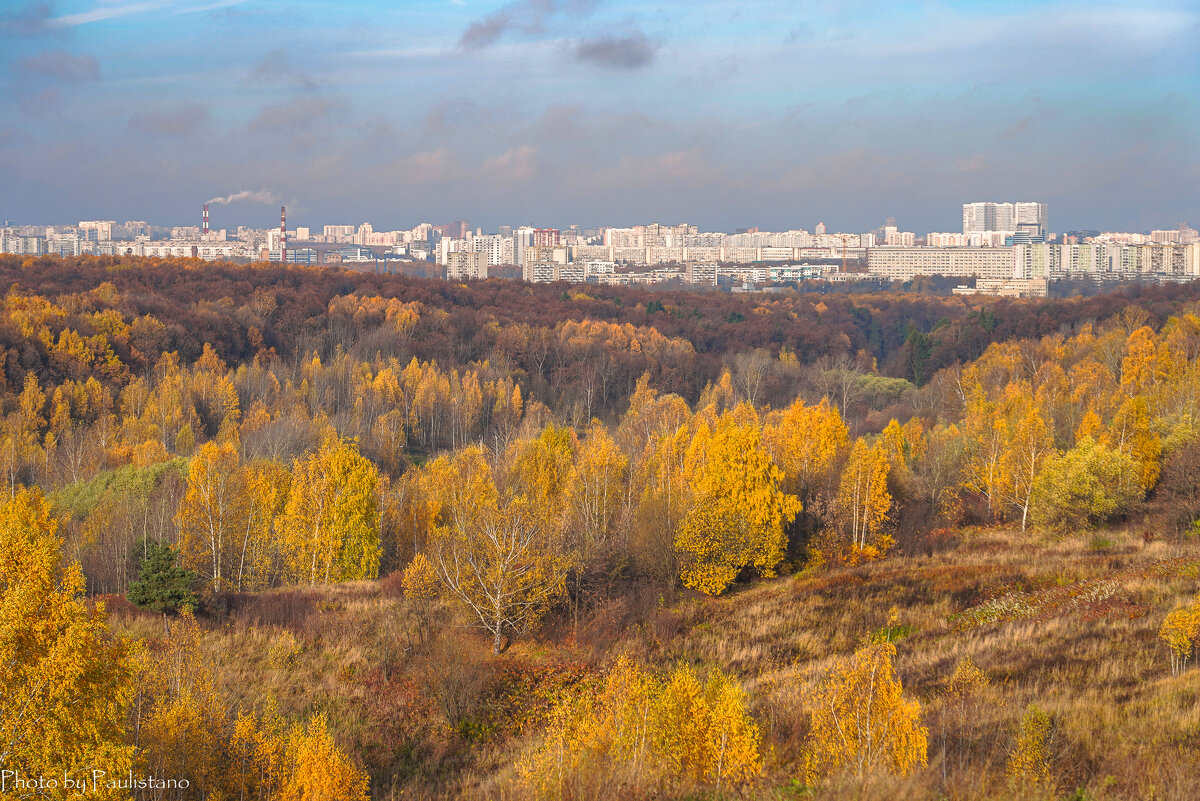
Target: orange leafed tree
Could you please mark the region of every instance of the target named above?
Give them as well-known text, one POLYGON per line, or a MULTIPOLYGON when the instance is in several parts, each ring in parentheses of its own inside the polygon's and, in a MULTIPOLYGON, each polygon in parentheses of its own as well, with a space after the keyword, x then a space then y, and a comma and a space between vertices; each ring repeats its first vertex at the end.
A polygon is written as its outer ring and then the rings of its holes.
POLYGON ((286 778, 279 795, 279 801, 369 801, 369 778, 339 750, 330 733, 325 715, 314 715, 305 726, 293 726, 287 741, 284 768, 286 778))

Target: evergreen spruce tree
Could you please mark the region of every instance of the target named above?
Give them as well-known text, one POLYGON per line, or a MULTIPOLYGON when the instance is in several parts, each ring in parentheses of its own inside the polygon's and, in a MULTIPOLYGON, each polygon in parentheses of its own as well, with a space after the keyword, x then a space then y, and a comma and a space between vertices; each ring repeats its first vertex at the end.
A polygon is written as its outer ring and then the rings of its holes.
POLYGON ((178 613, 182 608, 195 606, 197 599, 191 588, 196 578, 196 573, 178 565, 178 551, 167 543, 147 540, 144 544, 145 555, 139 567, 139 577, 131 583, 127 594, 128 600, 140 608, 160 612, 163 616, 165 632, 169 635, 170 631, 168 615, 178 613))

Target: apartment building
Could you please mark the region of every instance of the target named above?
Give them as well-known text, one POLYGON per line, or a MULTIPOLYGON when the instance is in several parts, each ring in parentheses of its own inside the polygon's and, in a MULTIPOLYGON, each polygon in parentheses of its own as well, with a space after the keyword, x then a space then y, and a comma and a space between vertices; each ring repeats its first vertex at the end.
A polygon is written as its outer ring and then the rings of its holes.
POLYGON ((907 247, 886 247, 872 248, 867 251, 867 267, 870 274, 891 280, 909 280, 919 275, 934 275, 991 278, 999 279, 1013 277, 1014 257, 1012 248, 934 247, 923 246, 907 247))
POLYGON ((455 251, 447 254, 445 263, 447 280, 455 281, 484 279, 488 277, 488 269, 489 263, 488 256, 485 252, 463 251, 455 251))

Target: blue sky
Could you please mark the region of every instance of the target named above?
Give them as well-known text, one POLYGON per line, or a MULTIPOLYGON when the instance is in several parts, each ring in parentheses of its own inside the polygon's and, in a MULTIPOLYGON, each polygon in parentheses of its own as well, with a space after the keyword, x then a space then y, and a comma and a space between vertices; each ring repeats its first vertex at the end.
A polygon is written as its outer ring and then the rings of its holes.
POLYGON ((378 230, 463 218, 490 230, 499 224, 604 225, 688 221, 713 231, 749 226, 867 230, 893 215, 903 228, 920 232, 958 229, 962 201, 1041 200, 1050 203, 1051 228, 1148 229, 1200 222, 1200 5, 1193 2, 911 2, 512 0, 282 2, 274 0, 0 0, 0 217, 22 222, 62 222, 96 218, 194 225, 204 200, 250 189, 266 199, 213 207, 213 226, 267 225, 286 201, 291 225, 372 222, 378 230))

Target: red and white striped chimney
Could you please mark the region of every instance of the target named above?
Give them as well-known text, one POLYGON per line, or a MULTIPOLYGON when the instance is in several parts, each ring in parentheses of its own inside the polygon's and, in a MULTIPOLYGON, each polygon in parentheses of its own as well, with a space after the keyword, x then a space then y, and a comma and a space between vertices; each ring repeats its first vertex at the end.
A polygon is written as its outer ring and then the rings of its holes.
POLYGON ((285 265, 287 261, 286 216, 286 207, 281 207, 280 245, 281 256, 280 263, 285 265))
POLYGON ((208 235, 210 230, 209 225, 209 204, 204 204, 203 209, 203 214, 202 235, 208 235))

